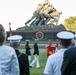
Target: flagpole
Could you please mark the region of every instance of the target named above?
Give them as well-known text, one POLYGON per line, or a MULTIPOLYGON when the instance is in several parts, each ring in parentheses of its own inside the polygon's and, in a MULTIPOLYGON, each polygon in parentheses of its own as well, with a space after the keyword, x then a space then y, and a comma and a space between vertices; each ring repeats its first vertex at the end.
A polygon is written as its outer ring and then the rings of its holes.
POLYGON ((12 36, 11 24, 10 22, 9 25, 9 36, 12 36))

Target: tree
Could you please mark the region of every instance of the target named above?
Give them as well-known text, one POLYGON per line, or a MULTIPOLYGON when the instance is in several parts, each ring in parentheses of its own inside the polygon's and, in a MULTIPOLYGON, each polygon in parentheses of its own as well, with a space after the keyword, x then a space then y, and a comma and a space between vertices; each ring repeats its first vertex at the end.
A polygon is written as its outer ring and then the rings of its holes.
POLYGON ((70 16, 70 17, 64 20, 64 25, 67 30, 74 31, 76 32, 76 16, 70 16))

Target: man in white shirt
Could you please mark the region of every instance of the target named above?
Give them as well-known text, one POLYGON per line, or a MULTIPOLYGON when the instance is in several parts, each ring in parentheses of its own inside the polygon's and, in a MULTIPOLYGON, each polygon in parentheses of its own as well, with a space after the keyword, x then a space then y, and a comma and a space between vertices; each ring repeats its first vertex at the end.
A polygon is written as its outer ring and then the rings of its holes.
POLYGON ((19 66, 17 57, 15 52, 14 49, 8 46, 4 45, 5 41, 5 37, 6 39, 5 34, 5 30, 1 24, 0 25, 0 75, 19 75, 19 66))
POLYGON ((49 75, 61 75, 61 67, 63 59, 63 55, 66 50, 71 46, 71 39, 75 37, 74 36, 73 33, 66 31, 62 31, 58 33, 57 36, 60 40, 60 43, 61 49, 57 52, 53 54, 48 57, 46 65, 44 70, 44 74, 49 75))

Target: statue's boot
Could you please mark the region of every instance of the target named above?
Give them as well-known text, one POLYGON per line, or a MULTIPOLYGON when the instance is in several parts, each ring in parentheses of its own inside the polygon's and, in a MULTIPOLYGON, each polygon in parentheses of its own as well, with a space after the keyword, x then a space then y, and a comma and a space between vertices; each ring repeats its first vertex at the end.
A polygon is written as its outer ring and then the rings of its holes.
POLYGON ((48 22, 49 22, 52 17, 49 15, 46 17, 46 19, 44 23, 45 26, 48 22))
POLYGON ((38 26, 40 26, 44 23, 44 19, 40 20, 40 22, 38 24, 38 26))
POLYGON ((38 24, 38 26, 42 25, 44 22, 44 15, 42 14, 40 14, 41 19, 40 20, 38 24))
POLYGON ((34 26, 38 26, 38 22, 40 21, 40 18, 37 18, 33 23, 34 26))

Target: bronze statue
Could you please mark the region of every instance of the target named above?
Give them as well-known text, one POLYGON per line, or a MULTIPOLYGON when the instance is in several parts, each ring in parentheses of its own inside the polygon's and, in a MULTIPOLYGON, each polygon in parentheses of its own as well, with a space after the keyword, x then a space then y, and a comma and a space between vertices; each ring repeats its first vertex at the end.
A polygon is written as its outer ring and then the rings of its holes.
POLYGON ((62 13, 62 12, 55 11, 49 14, 53 17, 53 18, 52 22, 51 20, 50 23, 54 23, 55 22, 57 26, 59 19, 59 18, 62 13))
POLYGON ((38 4, 37 9, 35 13, 36 14, 36 18, 32 23, 31 25, 38 26, 38 24, 41 20, 43 18, 42 13, 43 4, 39 3, 41 4, 38 4))
POLYGON ((38 5, 38 6, 35 12, 34 12, 32 17, 30 17, 32 18, 28 20, 25 24, 27 24, 35 18, 35 20, 29 25, 34 25, 34 26, 38 25, 38 23, 41 19, 40 14, 41 12, 40 11, 42 10, 43 6, 41 3, 39 4, 38 5))
POLYGON ((33 16, 25 24, 27 25, 29 23, 32 21, 32 23, 30 25, 33 25, 33 26, 41 26, 41 25, 47 25, 49 21, 50 23, 54 23, 55 22, 56 23, 56 26, 58 24, 58 20, 59 20, 60 15, 62 14, 62 12, 59 12, 52 6, 52 4, 49 3, 49 0, 45 0, 43 4, 39 3, 35 12, 33 13, 33 16), (51 20, 52 18, 53 20, 51 20), (34 19, 34 20, 33 19, 34 19), (33 20, 33 21, 32 20, 33 20))
POLYGON ((52 6, 51 4, 47 4, 44 8, 44 12, 45 20, 44 25, 45 25, 49 22, 52 17, 49 13, 53 13, 51 12, 55 11, 52 6))

